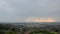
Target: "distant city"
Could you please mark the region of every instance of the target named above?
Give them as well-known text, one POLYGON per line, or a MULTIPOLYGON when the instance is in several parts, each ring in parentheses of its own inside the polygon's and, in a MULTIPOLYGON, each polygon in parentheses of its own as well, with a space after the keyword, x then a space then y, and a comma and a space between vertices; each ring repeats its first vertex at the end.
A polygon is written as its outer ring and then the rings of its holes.
POLYGON ((0 34, 38 34, 36 33, 41 34, 60 34, 60 22, 27 22, 29 23, 23 22, 24 23, 20 22, 21 23, 18 22, 16 23, 0 23, 0 34))

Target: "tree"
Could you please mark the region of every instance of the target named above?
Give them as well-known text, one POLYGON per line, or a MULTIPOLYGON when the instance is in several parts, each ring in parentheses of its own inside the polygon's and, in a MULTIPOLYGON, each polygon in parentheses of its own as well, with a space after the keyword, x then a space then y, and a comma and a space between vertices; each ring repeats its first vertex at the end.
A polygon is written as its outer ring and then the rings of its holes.
POLYGON ((5 34, 15 34, 15 32, 14 31, 10 31, 5 34))
POLYGON ((0 34, 4 34, 6 33, 2 30, 0 30, 0 34))

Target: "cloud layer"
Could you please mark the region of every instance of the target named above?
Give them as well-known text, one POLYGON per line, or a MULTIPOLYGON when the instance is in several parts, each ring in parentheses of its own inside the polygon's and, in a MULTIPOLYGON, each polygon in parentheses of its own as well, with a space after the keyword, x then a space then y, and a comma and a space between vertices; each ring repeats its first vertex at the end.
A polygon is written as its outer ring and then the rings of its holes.
MULTIPOLYGON (((29 21, 27 18, 29 18, 29 17, 34 17, 34 18, 30 18, 34 20, 32 22, 35 22, 36 21, 36 22, 38 21, 38 22, 41 22, 42 21, 42 22, 46 22, 49 21, 49 18, 53 22, 56 20, 58 22, 60 21, 60 2, 59 2, 60 0, 0 0, 0 23, 2 21, 2 22, 25 22, 25 21, 29 21), (37 17, 36 19, 35 17, 37 17), (50 17, 52 17, 51 19, 50 17), (38 18, 40 18, 39 20, 38 18), (47 19, 44 19, 47 18, 47 19)), ((31 21, 31 20, 30 21, 31 21)))

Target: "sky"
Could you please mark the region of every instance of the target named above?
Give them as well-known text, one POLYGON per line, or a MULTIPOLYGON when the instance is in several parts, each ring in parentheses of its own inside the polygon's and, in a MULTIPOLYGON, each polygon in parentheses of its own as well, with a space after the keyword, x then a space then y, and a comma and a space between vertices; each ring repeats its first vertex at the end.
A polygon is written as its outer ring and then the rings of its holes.
POLYGON ((0 0, 0 22, 60 22, 60 0, 0 0))

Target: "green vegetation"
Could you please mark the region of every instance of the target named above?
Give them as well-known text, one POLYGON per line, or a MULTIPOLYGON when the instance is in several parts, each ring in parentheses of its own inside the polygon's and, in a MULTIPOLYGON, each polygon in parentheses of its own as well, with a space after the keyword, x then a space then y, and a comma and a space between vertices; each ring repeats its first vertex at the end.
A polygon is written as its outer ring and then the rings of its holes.
POLYGON ((22 25, 18 25, 6 24, 0 24, 0 34, 27 34, 25 33, 30 34, 60 34, 60 25, 52 25, 54 26, 50 25, 47 25, 43 27, 33 27, 30 25, 31 26, 22 25))
POLYGON ((6 32, 6 34, 15 34, 15 32, 13 31, 8 31, 10 32, 6 32))

